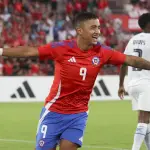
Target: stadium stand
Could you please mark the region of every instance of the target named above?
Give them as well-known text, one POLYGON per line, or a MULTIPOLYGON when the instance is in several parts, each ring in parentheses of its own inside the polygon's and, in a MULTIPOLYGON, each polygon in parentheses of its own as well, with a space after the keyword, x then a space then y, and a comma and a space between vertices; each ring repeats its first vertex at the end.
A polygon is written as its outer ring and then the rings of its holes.
MULTIPOLYGON (((98 40, 102 43, 112 47, 117 50, 123 52, 125 46, 134 33, 126 30, 122 27, 123 23, 121 19, 112 19, 112 14, 116 13, 114 8, 118 7, 119 13, 126 14, 131 17, 137 17, 141 14, 148 11, 148 6, 146 0, 133 0, 129 3, 126 1, 121 1, 126 3, 125 7, 123 3, 114 6, 113 0, 41 0, 0 0, 0 47, 12 47, 24 45, 38 46, 54 41, 69 39, 76 37, 76 33, 72 25, 72 19, 75 14, 81 11, 91 11, 96 13, 99 17, 101 25, 101 36, 98 40), (125 9, 122 9, 123 5, 125 9)), ((46 61, 40 61, 36 58, 30 59, 21 59, 15 58, 11 59, 5 58, 0 58, 0 75, 3 76, 36 76, 53 75, 54 69, 52 61, 44 60, 46 61)), ((108 66, 108 65, 101 70, 100 74, 104 75, 107 74, 118 74, 119 67, 108 66)))

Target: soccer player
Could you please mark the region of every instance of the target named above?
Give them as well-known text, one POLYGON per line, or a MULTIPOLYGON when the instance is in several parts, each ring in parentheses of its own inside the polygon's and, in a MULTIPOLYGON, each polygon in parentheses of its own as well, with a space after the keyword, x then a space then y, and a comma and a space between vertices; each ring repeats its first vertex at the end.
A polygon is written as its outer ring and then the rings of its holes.
MULTIPOLYGON (((138 111, 138 122, 134 137, 134 141, 133 143, 132 150, 140 150, 140 148, 145 138, 145 142, 147 146, 147 149, 150 150, 150 126, 149 122, 150 116, 150 71, 149 71, 142 69, 130 67, 129 68, 125 65, 122 65, 120 73, 120 81, 118 93, 118 94, 122 100, 125 91, 124 86, 124 78, 128 68, 128 92, 130 96, 132 99, 132 109, 138 111)), ((124 53, 127 55, 131 55, 146 59, 146 60, 150 60, 150 13, 145 13, 139 17, 138 23, 143 32, 136 35, 132 38, 130 40, 126 48, 124 53)))
POLYGON ((111 49, 102 45, 97 42, 100 35, 100 25, 98 17, 94 14, 89 12, 85 12, 77 15, 74 20, 74 24, 77 34, 77 38, 72 40, 50 43, 46 45, 38 47, 30 47, 26 46, 13 48, 0 48, 0 54, 4 56, 13 57, 31 57, 36 56, 40 58, 41 60, 46 59, 51 59, 55 61, 55 77, 50 92, 45 101, 45 104, 43 108, 41 113, 37 131, 36 142, 36 150, 55 150, 58 143, 61 150, 76 150, 82 146, 83 136, 88 116, 88 104, 90 97, 91 92, 96 78, 101 68, 105 64, 109 64, 120 65, 124 64, 142 69, 150 70, 150 62, 139 57, 126 55, 111 49))

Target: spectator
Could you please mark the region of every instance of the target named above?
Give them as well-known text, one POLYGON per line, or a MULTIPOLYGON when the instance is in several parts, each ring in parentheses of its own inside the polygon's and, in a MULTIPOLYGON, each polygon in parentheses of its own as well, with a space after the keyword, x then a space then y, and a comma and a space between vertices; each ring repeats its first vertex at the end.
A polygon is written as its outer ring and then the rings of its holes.
MULTIPOLYGON (((14 46, 27 45, 36 46, 59 40, 62 40, 74 38, 76 36, 76 32, 72 25, 72 16, 81 11, 91 11, 96 13, 99 15, 99 19, 101 26, 101 37, 99 37, 99 41, 103 44, 113 47, 120 51, 123 50, 126 43, 131 36, 131 33, 124 33, 122 30, 122 22, 118 21, 112 21, 109 16, 111 12, 109 6, 108 0, 58 0, 45 0, 46 2, 31 0, 0 0, 0 47, 9 47, 14 46), (62 8, 59 10, 60 6, 62 8)), ((37 58, 36 60, 28 59, 30 60, 22 59, 9 59, 5 58, 4 60, 0 60, 0 75, 53 75, 54 71, 53 65, 52 61, 46 61, 40 62, 37 58)), ((138 15, 147 11, 147 2, 142 0, 138 1, 132 0, 131 4, 132 8, 131 10, 136 12, 136 14, 138 9, 138 15)), ((105 66, 103 70, 103 74, 115 74, 119 70, 115 67, 110 70, 108 66, 105 66)))
POLYGON ((13 66, 11 62, 9 61, 11 60, 4 60, 5 62, 3 67, 4 71, 4 75, 9 76, 11 76, 13 73, 13 66))
POLYGON ((0 38, 3 30, 3 19, 0 19, 0 38))
POLYGON ((4 59, 0 58, 0 76, 4 75, 3 74, 3 60, 4 59))

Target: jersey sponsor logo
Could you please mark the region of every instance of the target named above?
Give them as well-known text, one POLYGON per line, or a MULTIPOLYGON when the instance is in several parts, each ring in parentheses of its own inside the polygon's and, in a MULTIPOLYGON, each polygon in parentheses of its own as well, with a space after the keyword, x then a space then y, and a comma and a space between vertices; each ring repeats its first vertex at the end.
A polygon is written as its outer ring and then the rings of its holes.
POLYGON ((93 56, 92 63, 95 65, 99 65, 100 61, 99 57, 95 56, 94 58, 93 56))
POLYGON ((75 57, 72 57, 67 61, 70 62, 76 63, 76 61, 75 57))
POLYGON ((19 95, 19 98, 25 98, 28 96, 25 95, 25 91, 30 98, 35 98, 35 96, 28 82, 26 81, 23 82, 23 87, 18 87, 17 90, 17 94, 15 94, 15 93, 11 95, 11 98, 17 98, 17 95, 19 95))
POLYGON ((106 96, 110 96, 111 95, 106 85, 103 80, 99 80, 97 85, 94 86, 91 96, 95 96, 93 95, 100 96, 105 95, 106 96), (103 94, 102 95, 102 93, 103 93, 103 94))

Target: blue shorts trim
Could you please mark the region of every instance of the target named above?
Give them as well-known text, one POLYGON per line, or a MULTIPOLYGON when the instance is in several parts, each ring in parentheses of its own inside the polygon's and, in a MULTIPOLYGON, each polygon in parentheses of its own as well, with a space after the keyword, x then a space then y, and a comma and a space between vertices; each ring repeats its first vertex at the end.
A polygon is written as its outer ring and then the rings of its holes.
POLYGON ((36 142, 36 150, 47 150, 51 148, 55 148, 61 139, 65 139, 74 143, 80 146, 81 148, 82 144, 84 132, 85 129, 88 116, 89 115, 85 112, 76 114, 62 114, 54 112, 51 112, 43 108, 41 113, 37 131, 36 142))

